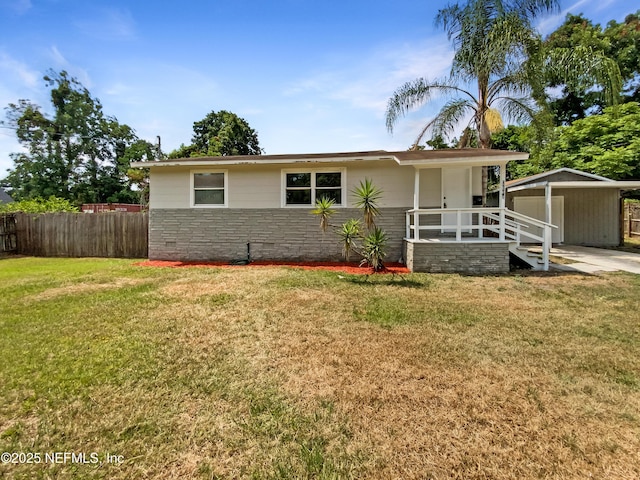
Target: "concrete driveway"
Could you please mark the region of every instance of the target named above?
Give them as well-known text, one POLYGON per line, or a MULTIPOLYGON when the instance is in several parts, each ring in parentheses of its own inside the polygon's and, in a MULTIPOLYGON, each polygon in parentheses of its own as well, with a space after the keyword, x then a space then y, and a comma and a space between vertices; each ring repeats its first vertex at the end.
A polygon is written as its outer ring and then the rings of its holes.
POLYGON ((554 264, 553 268, 561 270, 574 271, 579 271, 589 273, 600 271, 623 271, 640 274, 640 254, 637 254, 599 248, 567 245, 568 246, 558 246, 552 248, 550 254, 554 256, 565 258, 577 262, 564 265, 554 264))

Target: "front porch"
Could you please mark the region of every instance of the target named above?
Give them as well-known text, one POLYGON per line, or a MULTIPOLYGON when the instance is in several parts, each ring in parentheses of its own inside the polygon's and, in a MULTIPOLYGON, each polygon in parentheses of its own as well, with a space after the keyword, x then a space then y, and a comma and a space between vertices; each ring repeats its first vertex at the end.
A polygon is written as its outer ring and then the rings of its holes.
POLYGON ((505 208, 469 208, 411 209, 406 212, 406 222, 405 245, 407 264, 412 271, 453 271, 469 273, 499 273, 509 271, 509 252, 529 263, 534 269, 549 270, 549 252, 551 245, 551 225, 505 208), (527 248, 533 245, 541 245, 541 255, 531 255, 527 248))
POLYGON ((494 165, 495 159, 474 159, 452 166, 444 164, 415 165, 414 194, 414 208, 405 212, 405 257, 411 271, 482 273, 501 273, 509 270, 509 253, 515 255, 536 270, 549 270, 549 253, 551 246, 551 232, 555 225, 526 216, 505 207, 505 183, 506 159, 498 163, 499 176, 498 207, 475 206, 481 192, 480 177, 481 168, 494 165), (428 184, 424 179, 433 179, 434 168, 440 169, 440 184, 428 184), (541 254, 535 256, 528 251, 530 246, 539 246, 541 254), (439 198, 440 207, 420 207, 425 204, 433 205, 439 198), (439 194, 434 195, 434 187, 439 188, 439 194), (421 178, 421 172, 429 173, 421 178))

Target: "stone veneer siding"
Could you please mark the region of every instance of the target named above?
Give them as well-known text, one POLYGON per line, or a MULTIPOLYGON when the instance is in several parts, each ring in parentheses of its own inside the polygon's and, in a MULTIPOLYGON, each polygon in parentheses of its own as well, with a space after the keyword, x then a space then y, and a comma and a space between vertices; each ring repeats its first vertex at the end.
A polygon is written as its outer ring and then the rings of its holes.
POLYGON ((473 242, 467 243, 445 242, 405 242, 406 250, 407 267, 414 272, 447 273, 486 274, 505 273, 509 271, 509 244, 505 242, 473 242))
MULTIPOLYGON (((149 258, 153 260, 198 261, 226 261, 247 259, 247 243, 251 243, 251 260, 322 261, 341 261, 342 257, 340 241, 331 227, 323 234, 319 225, 319 217, 311 214, 311 209, 290 208, 268 209, 150 209, 149 258)), ((385 230, 389 238, 386 261, 398 263, 403 253, 403 239, 405 235, 405 211, 412 207, 400 208, 382 208, 376 224, 385 230)), ((331 225, 340 225, 349 218, 362 218, 358 209, 336 209, 337 213, 330 218, 331 225)))

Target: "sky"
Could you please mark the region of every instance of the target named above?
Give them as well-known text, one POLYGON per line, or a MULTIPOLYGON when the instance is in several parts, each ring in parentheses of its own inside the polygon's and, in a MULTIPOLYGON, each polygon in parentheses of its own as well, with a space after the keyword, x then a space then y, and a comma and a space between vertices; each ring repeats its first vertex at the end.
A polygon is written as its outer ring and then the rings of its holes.
MULTIPOLYGON (((105 113, 132 127, 139 137, 154 143, 159 135, 163 151, 168 152, 191 141, 193 122, 201 120, 211 111, 227 110, 242 116, 257 133, 265 154, 343 152, 373 150, 405 150, 412 144, 420 129, 437 111, 437 103, 429 104, 400 120, 391 135, 387 130, 384 115, 388 99, 400 85, 420 77, 435 79, 448 75, 454 51, 442 30, 435 26, 434 17, 447 0, 213 0, 170 2, 109 0, 0 0, 0 107, 27 98, 50 113, 49 91, 41 78, 50 70, 65 70, 101 101, 105 113)), ((582 14, 602 26, 611 20, 620 21, 640 8, 638 0, 562 0, 560 11, 540 19, 538 30, 547 35, 562 23, 567 13, 582 14)), ((0 179, 12 165, 8 153, 21 151, 12 130, 0 127, 0 179)))

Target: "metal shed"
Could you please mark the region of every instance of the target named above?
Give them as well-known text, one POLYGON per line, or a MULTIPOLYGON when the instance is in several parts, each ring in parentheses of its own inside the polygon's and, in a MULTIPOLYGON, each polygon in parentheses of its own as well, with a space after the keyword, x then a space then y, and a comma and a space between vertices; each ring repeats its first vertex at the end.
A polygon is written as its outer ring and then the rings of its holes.
POLYGON ((552 224, 556 226, 552 235, 552 243, 594 246, 615 246, 623 243, 623 222, 622 193, 626 191, 640 189, 640 181, 617 181, 604 177, 569 168, 562 168, 506 182, 506 206, 515 211, 552 224))

